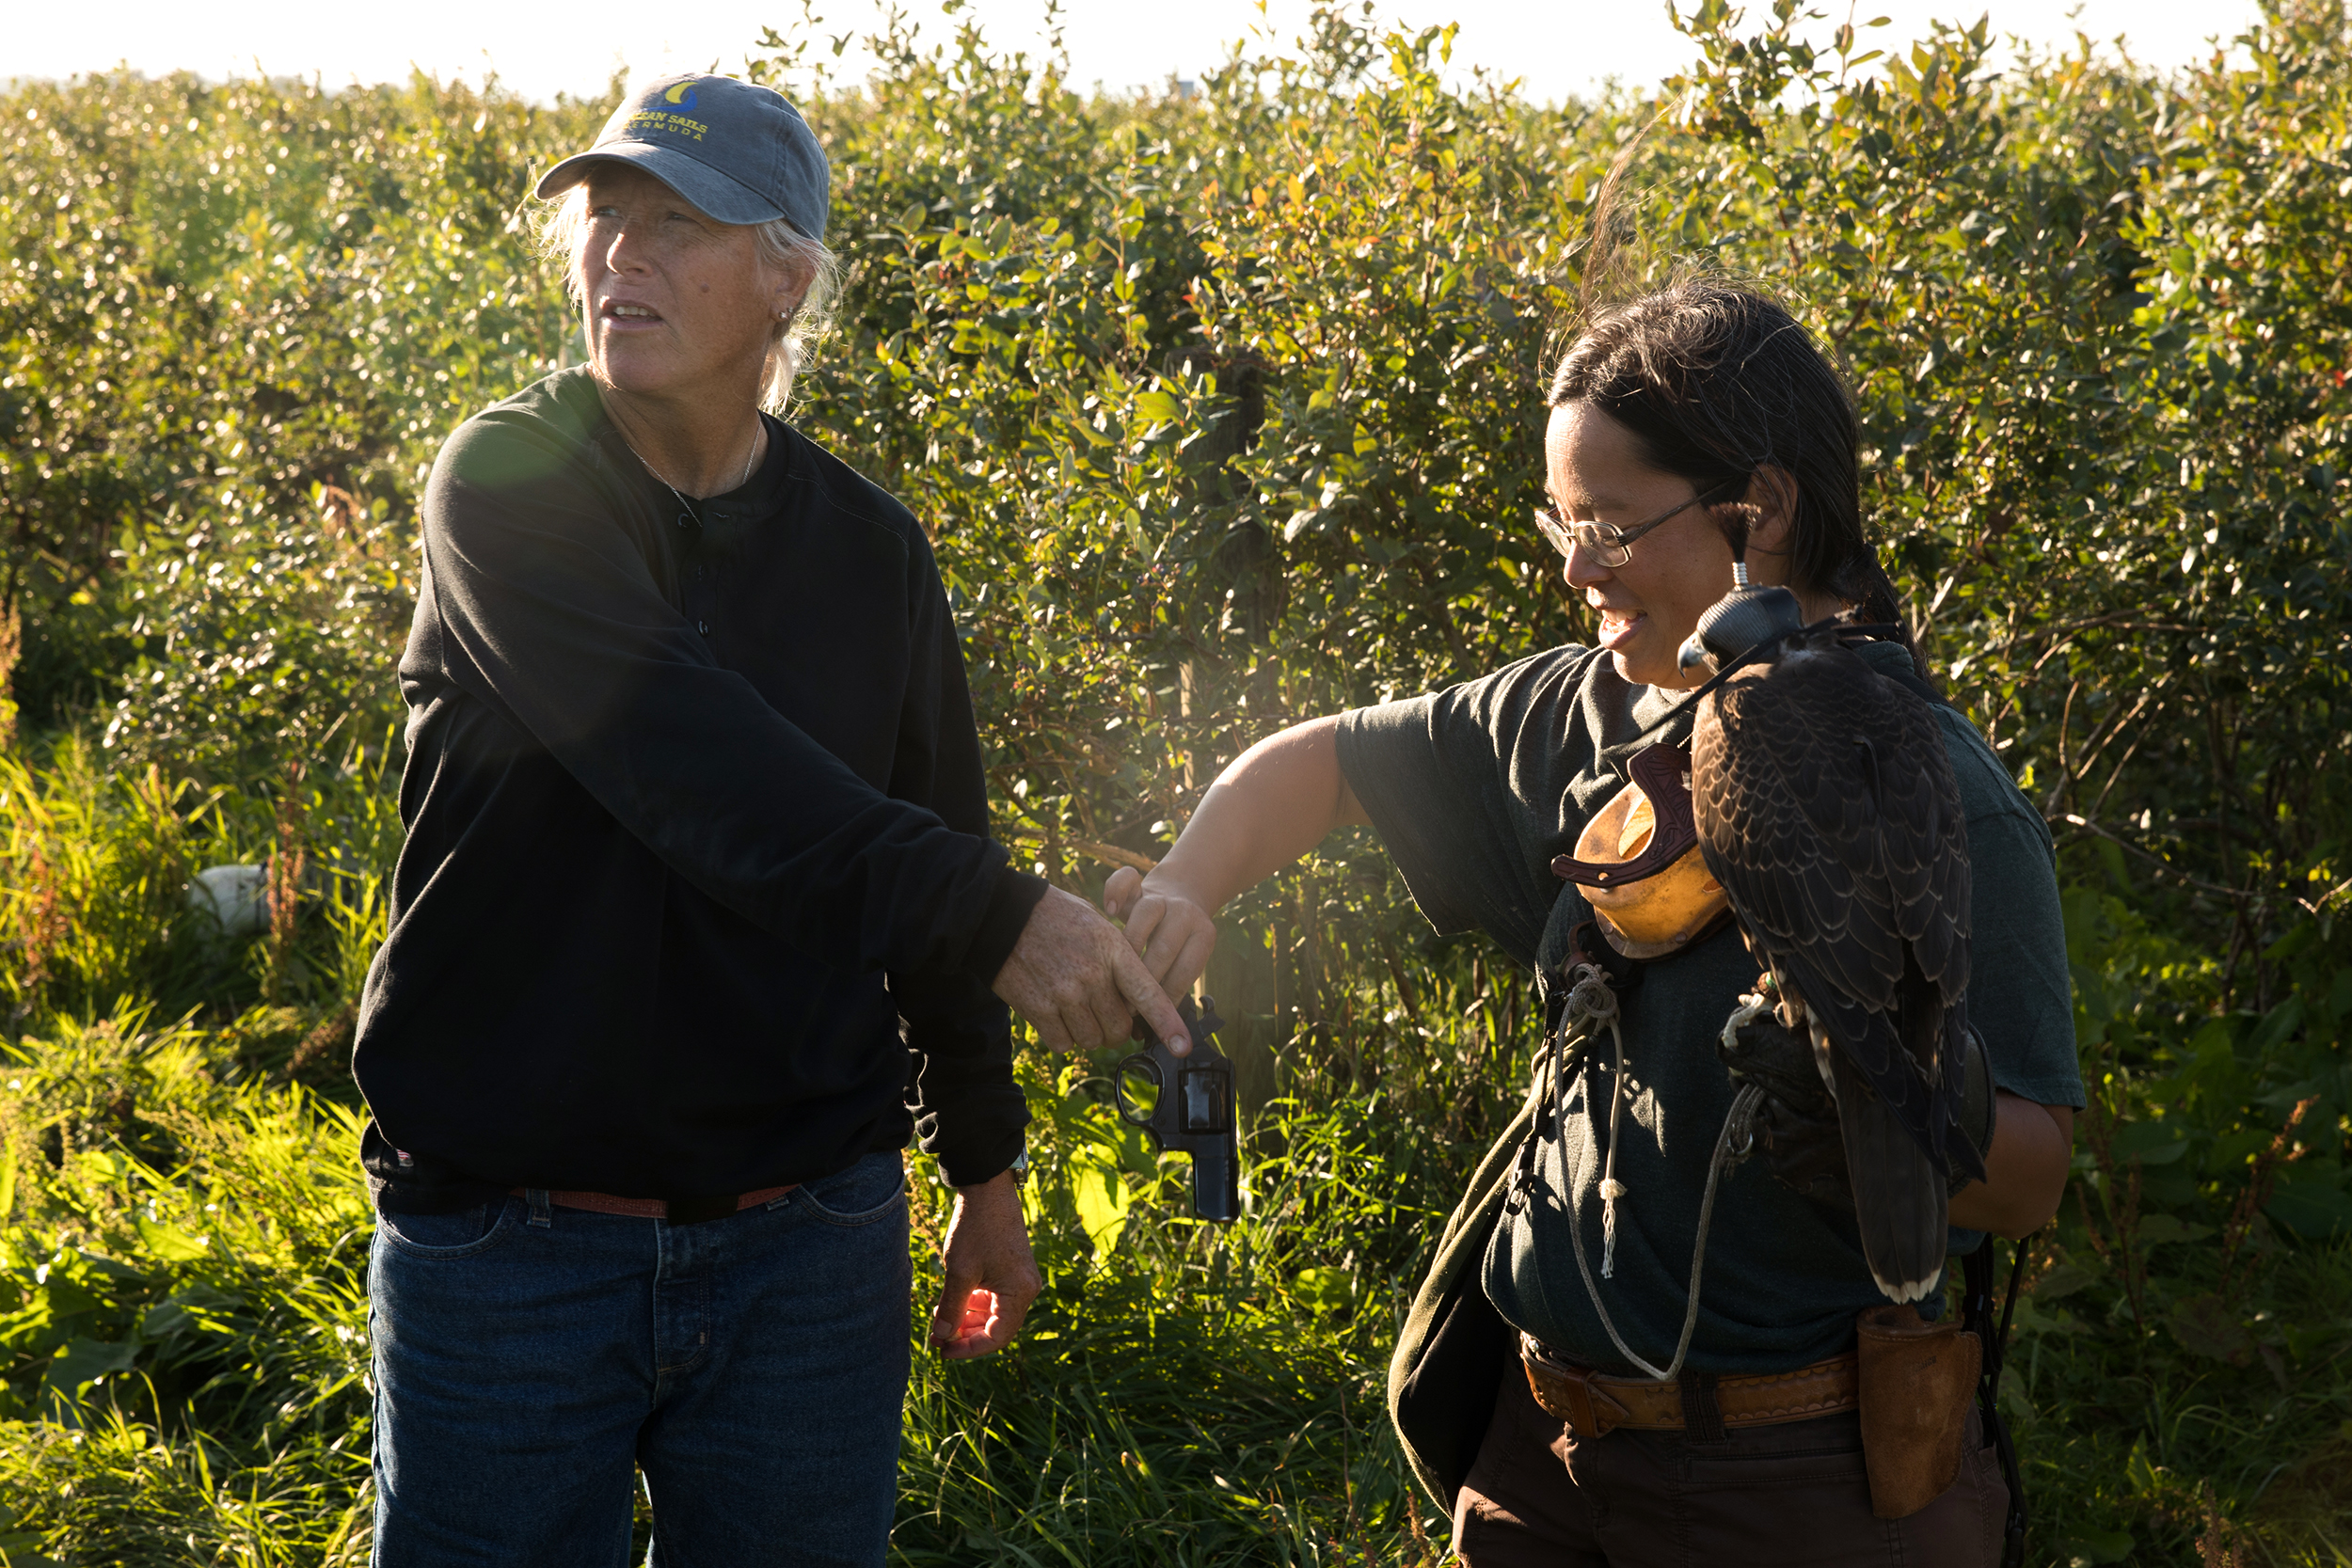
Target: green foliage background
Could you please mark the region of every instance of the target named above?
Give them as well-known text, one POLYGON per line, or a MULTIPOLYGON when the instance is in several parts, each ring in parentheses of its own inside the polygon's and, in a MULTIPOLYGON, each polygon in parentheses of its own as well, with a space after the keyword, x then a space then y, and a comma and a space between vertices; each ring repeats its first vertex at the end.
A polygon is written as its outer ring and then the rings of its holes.
MULTIPOLYGON (((834 241, 855 266, 841 334, 805 378, 796 420, 908 500, 934 531, 975 673, 1004 838, 1073 888, 1164 847, 1222 761, 1282 722, 1479 673, 1585 631, 1534 531, 1543 371, 1571 327, 1601 177, 1643 128, 1622 288, 1694 259, 1781 288, 1849 366, 1866 415, 1869 514, 1940 673, 2058 832, 2090 1109, 2062 1216, 2033 1244, 2004 1401, 2022 1431, 2040 1562, 2344 1562, 2352 1558, 2352 1113, 2347 522, 2352 356, 2352 54, 2340 4, 2277 0, 2236 55, 2168 78, 2072 54, 1991 70, 1986 31, 1947 29, 1900 56, 1700 0, 1689 76, 1556 109, 1442 75, 1446 33, 1385 34, 1327 10, 1295 48, 1244 51, 1188 97, 1084 98, 1045 60, 897 26, 853 83, 804 25, 760 44, 759 67, 807 108, 835 160, 834 241)), ((557 285, 529 245, 529 177, 591 135, 610 100, 537 106, 429 82, 354 91, 114 75, 0 94, 0 1550, 10 1562, 362 1561, 365 1551, 365 1210, 344 1050, 398 833, 395 656, 413 588, 416 489, 448 429, 578 352, 557 285), (263 865, 275 918, 242 937, 186 905, 189 876, 223 863, 263 865)), ((895 1549, 906 1562, 1435 1561, 1445 1529, 1406 1483, 1380 1410, 1381 1366, 1428 1241, 1525 1071, 1529 988, 1477 942, 1431 940, 1373 841, 1352 833, 1235 906, 1215 974, 1258 1105, 1251 1217, 1213 1234, 1104 1106, 1103 1064, 1026 1060, 1041 1169, 1032 1215, 1051 1285, 1020 1347, 983 1365, 917 1370, 895 1549)))

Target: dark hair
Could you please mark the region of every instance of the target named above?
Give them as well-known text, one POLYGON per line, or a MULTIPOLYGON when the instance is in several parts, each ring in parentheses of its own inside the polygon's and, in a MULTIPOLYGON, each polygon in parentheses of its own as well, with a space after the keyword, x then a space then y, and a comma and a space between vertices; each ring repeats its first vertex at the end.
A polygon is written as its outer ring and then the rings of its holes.
POLYGON ((1859 500, 1857 417, 1844 381, 1791 312, 1756 285, 1694 270, 1660 289, 1596 311, 1558 366, 1549 391, 1550 406, 1586 401, 1628 428, 1649 466, 1689 480, 1703 494, 1745 480, 1768 465, 1784 469, 1795 484, 1789 579, 1801 592, 1825 593, 1857 607, 1860 620, 1901 626, 1900 641, 1923 676, 1926 673, 1895 590, 1863 531, 1859 500))

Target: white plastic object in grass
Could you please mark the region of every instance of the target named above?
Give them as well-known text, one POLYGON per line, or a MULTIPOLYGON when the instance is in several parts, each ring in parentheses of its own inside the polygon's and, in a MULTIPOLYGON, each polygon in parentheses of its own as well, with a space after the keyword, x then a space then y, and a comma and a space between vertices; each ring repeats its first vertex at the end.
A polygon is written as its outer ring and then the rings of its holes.
POLYGON ((227 864, 212 866, 196 874, 187 888, 188 908, 212 916, 224 936, 233 938, 253 935, 268 927, 270 916, 266 868, 252 864, 227 864))

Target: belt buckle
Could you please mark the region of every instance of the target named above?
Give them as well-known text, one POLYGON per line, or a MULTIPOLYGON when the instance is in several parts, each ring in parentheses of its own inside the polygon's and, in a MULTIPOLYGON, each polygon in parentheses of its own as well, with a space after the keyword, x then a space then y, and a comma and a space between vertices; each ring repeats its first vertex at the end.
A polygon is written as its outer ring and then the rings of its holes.
POLYGON ((1565 1411, 1545 1404, 1549 1413, 1565 1421, 1571 1434, 1581 1439, 1600 1438, 1629 1417, 1628 1409, 1593 1382, 1597 1375, 1593 1370, 1564 1361, 1531 1336, 1522 1336, 1522 1356, 1540 1399, 1549 1390, 1565 1405, 1565 1411), (1555 1386, 1547 1391, 1536 1384, 1537 1373, 1555 1386))

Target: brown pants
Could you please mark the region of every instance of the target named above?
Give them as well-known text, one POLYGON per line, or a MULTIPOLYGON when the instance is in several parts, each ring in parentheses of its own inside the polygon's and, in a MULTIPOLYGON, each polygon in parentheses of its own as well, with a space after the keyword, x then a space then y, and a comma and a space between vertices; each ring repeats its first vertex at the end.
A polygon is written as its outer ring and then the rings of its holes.
POLYGON ((1719 1443, 1688 1442, 1681 1432, 1620 1429, 1590 1441, 1574 1437, 1535 1403, 1516 1355, 1509 1361, 1494 1416, 1457 1501, 1454 1544, 1466 1568, 1749 1568, 1899 1565, 1902 1568, 1990 1568, 1998 1561, 2008 1497, 1994 1451, 1982 1446, 1977 1410, 1970 1408, 1960 1475, 1952 1486, 1926 1510, 1899 1521, 1879 1520, 1871 1513, 1856 1414, 1849 1413, 1786 1424, 1734 1429, 1719 1443))

